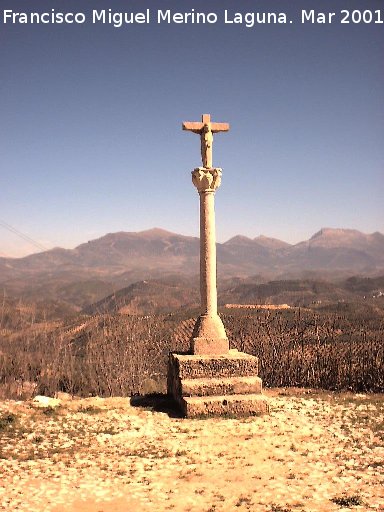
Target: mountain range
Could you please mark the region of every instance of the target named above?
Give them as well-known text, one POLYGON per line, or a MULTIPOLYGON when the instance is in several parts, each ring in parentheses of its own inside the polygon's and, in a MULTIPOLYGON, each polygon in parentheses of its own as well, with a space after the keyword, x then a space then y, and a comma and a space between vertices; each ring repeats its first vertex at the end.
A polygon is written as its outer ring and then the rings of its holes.
MULTIPOLYGON (((80 245, 74 249, 57 248, 21 258, 0 258, 0 288, 10 295, 21 294, 35 296, 42 294, 50 298, 69 298, 81 307, 96 301, 115 291, 141 280, 162 278, 166 275, 179 275, 196 279, 199 272, 199 238, 169 232, 158 228, 145 231, 112 233, 80 245)), ((217 245, 218 275, 222 278, 262 275, 266 279, 280 279, 322 277, 347 277, 352 275, 377 276, 384 272, 384 235, 378 232, 365 234, 356 230, 323 228, 306 241, 292 245, 279 240, 262 236, 253 239, 239 235, 217 245)))

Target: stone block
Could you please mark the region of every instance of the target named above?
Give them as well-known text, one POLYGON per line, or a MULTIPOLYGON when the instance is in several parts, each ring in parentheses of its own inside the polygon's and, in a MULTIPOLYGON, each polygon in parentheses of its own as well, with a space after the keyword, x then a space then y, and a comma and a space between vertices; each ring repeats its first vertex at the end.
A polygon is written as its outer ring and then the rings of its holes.
POLYGON ((180 404, 185 416, 189 418, 209 416, 233 416, 240 417, 261 415, 269 412, 269 407, 267 398, 261 394, 249 394, 241 395, 237 394, 235 395, 216 396, 204 397, 184 397, 180 404))
POLYGON ((229 342, 227 338, 219 338, 221 339, 214 338, 200 337, 192 338, 191 345, 191 349, 193 354, 198 355, 217 355, 224 354, 228 353, 229 349, 229 342))
POLYGON ((260 394, 262 389, 262 382, 260 378, 256 376, 251 376, 249 377, 237 377, 198 379, 185 379, 180 381, 180 394, 182 397, 201 396, 215 396, 241 394, 260 394))
POLYGON ((230 350, 228 353, 219 355, 192 355, 170 354, 170 365, 174 367, 174 373, 177 373, 180 379, 235 377, 258 376, 258 358, 254 356, 235 350, 230 350))

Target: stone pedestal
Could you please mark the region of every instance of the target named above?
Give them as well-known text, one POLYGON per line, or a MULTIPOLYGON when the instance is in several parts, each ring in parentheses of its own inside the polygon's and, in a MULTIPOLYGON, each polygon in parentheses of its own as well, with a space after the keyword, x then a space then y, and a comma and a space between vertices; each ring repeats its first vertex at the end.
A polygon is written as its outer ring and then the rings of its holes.
POLYGON ((184 415, 189 418, 205 416, 224 416, 229 415, 240 416, 259 415, 269 411, 267 399, 261 393, 262 383, 258 375, 258 358, 235 350, 231 350, 226 353, 219 355, 195 355, 170 354, 168 370, 168 393, 174 397, 184 415))

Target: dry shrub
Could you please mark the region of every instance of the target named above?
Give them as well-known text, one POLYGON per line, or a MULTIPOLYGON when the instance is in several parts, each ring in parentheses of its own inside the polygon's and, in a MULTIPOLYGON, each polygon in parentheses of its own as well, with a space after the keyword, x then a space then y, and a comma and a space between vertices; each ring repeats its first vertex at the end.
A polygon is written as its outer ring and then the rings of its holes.
POLYGON ((32 336, 26 336, 21 332, 0 341, 0 383, 1 395, 9 397, 24 397, 29 395, 22 392, 27 388, 26 383, 35 383, 35 387, 29 386, 29 392, 33 387, 33 392, 53 396, 58 390, 83 396, 95 395, 104 396, 129 396, 150 391, 164 391, 164 385, 159 377, 166 374, 167 347, 161 320, 156 317, 128 317, 124 318, 105 315, 100 317, 98 323, 74 338, 66 333, 65 329, 57 329, 49 333, 37 332, 32 336))
MULTIPOLYGON (((9 397, 25 397, 38 393, 52 396, 59 390, 82 396, 127 396, 165 390, 168 351, 185 351, 193 324, 186 315, 169 317, 153 316, 142 317, 113 315, 100 315, 84 322, 85 328, 71 330, 60 328, 21 329, 0 338, 0 394, 9 397), (176 332, 182 333, 181 338, 172 334, 176 332), (183 323, 187 328, 179 329, 183 323)), ((310 311, 264 311, 223 316, 232 347, 258 356, 261 376, 266 387, 297 386, 328 389, 384 392, 384 367, 383 322, 379 319, 350 318, 340 315, 320 315, 310 311)))
POLYGON ((375 323, 372 319, 350 318, 334 315, 319 315, 309 311, 294 310, 289 312, 259 312, 253 315, 241 316, 224 316, 224 322, 230 335, 232 347, 248 352, 259 357, 260 375, 267 387, 296 386, 338 390, 347 390, 380 392, 384 391, 384 326, 382 318, 377 318, 375 323))

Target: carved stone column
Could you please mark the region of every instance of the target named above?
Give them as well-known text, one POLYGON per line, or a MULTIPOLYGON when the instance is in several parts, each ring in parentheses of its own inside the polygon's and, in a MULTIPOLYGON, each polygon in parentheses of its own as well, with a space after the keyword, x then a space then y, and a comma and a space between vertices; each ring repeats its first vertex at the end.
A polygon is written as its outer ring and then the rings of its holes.
POLYGON ((216 189, 220 186, 222 170, 218 168, 210 168, 198 167, 192 173, 192 181, 200 194, 200 282, 201 304, 201 314, 197 321, 192 335, 191 346, 192 354, 224 354, 228 352, 229 345, 224 326, 217 312, 216 258, 215 216, 214 205, 214 197, 216 189))
POLYGON ((191 353, 185 354, 170 353, 168 365, 167 386, 168 394, 173 397, 184 415, 189 418, 205 416, 223 416, 234 415, 239 416, 256 415, 267 412, 269 408, 268 402, 261 392, 263 384, 258 376, 258 357, 230 349, 224 326, 217 312, 216 261, 215 223, 214 200, 215 192, 220 185, 222 172, 220 168, 214 168, 212 162, 212 152, 213 134, 229 130, 229 123, 212 123, 209 114, 203 114, 201 122, 183 122, 183 129, 198 134, 201 140, 202 167, 196 168, 192 173, 192 180, 198 191, 200 198, 200 271, 201 313, 195 325, 191 341, 191 353))

